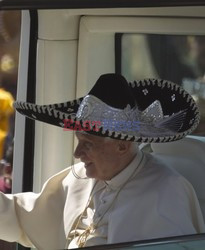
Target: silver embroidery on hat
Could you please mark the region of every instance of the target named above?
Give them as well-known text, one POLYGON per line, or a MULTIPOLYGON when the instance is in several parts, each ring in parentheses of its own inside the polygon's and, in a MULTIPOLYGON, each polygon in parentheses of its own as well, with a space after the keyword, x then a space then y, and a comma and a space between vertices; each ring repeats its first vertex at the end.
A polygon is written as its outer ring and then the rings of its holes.
POLYGON ((100 121, 101 125, 98 127, 102 127, 103 131, 103 135, 107 130, 111 135, 112 132, 125 133, 131 135, 143 137, 151 136, 155 136, 159 134, 163 136, 167 136, 174 135, 183 125, 184 120, 186 111, 181 111, 177 113, 170 116, 165 116, 162 109, 161 104, 158 100, 155 101, 150 105, 143 111, 140 111, 137 106, 131 108, 129 103, 125 109, 120 109, 114 108, 108 105, 96 97, 91 95, 84 96, 84 98, 79 107, 78 111, 76 115, 77 119, 85 121, 87 120, 92 121, 100 121), (119 126, 121 121, 126 125, 126 130, 119 126), (107 120, 109 124, 105 124, 107 120), (129 127, 130 122, 132 126, 129 127), (117 129, 115 128, 117 123, 117 129))
POLYGON ((157 100, 156 100, 143 111, 141 113, 141 117, 144 122, 155 122, 160 120, 160 121, 164 118, 163 111, 161 105, 161 103, 157 100))
POLYGON ((171 100, 174 101, 175 101, 176 97, 176 95, 174 93, 171 97, 171 100))
POLYGON ((77 113, 76 116, 78 119, 87 120, 98 121, 102 121, 105 119, 116 121, 122 120, 123 121, 133 120, 139 121, 139 112, 137 108, 133 109, 132 110, 130 106, 129 103, 125 109, 120 109, 114 108, 101 101, 101 100, 96 97, 91 95, 86 95, 80 105, 77 113))
POLYGON ((143 95, 147 95, 148 94, 148 90, 147 89, 143 89, 142 92, 145 94, 143 95))

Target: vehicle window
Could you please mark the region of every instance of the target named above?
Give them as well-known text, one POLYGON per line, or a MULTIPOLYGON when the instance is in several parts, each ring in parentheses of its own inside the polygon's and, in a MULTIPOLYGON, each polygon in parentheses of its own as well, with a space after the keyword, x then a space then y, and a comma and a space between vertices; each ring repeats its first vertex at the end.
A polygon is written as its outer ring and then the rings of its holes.
POLYGON ((191 94, 198 104, 201 114, 201 121, 198 127, 194 132, 194 134, 201 135, 205 135, 205 36, 181 35, 138 34, 123 34, 121 39, 121 70, 123 75, 130 81, 145 78, 160 78, 172 81, 182 86, 191 94))
MULTIPOLYGON (((124 243, 114 244, 109 245, 98 246, 98 250, 111 250, 115 249, 122 250, 136 250, 134 249, 141 250, 162 250, 166 249, 173 250, 185 250, 183 249, 192 250, 190 249, 199 250, 204 249, 205 239, 205 234, 201 234, 199 235, 192 235, 182 236, 157 239, 140 241, 124 243)), ((83 249, 95 249, 92 247, 86 247, 83 249)))

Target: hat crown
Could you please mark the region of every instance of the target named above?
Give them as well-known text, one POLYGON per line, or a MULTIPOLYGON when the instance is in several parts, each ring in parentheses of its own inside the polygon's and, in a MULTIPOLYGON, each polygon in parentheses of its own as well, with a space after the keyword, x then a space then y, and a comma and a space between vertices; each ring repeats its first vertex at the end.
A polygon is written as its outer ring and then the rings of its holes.
POLYGON ((132 107, 134 107, 136 103, 135 104, 135 99, 126 79, 121 75, 112 73, 108 74, 105 74, 100 76, 96 83, 89 93, 89 95, 93 95, 108 105, 115 108, 122 109, 126 108, 128 104, 132 107))

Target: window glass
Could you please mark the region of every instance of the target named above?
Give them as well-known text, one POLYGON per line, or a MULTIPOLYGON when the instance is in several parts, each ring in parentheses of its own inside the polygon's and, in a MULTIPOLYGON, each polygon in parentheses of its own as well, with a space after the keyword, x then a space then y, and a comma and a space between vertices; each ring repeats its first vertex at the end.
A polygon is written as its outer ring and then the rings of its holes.
MULTIPOLYGON (((113 248, 108 246, 107 249, 112 250, 110 249, 127 250, 165 250, 163 249, 172 250, 182 250, 186 249, 189 250, 193 249, 196 250, 200 250, 204 249, 205 240, 203 238, 199 240, 189 240, 187 236, 187 241, 185 240, 181 242, 174 242, 174 239, 172 243, 171 241, 171 237, 169 241, 165 242, 157 243, 139 244, 133 244, 133 246, 124 246, 121 248, 119 243, 117 247, 113 247, 113 248)), ((106 245, 105 247, 102 249, 106 249, 106 245)))
POLYGON ((171 35, 141 34, 123 34, 122 39, 122 63, 121 61, 122 69, 122 74, 130 81, 146 78, 159 78, 169 80, 180 85, 191 94, 196 101, 200 109, 201 115, 201 121, 198 127, 194 132, 194 134, 201 135, 205 135, 205 36, 181 35, 171 35))

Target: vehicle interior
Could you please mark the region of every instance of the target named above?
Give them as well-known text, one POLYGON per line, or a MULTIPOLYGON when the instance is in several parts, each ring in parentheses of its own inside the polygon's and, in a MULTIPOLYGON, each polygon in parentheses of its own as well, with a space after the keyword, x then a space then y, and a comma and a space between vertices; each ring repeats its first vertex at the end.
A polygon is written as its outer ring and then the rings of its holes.
MULTIPOLYGON (((156 143, 139 145, 142 149, 159 155, 164 161, 169 160, 173 162, 173 168, 190 181, 196 192, 205 219, 205 87, 205 4, 201 1, 154 1, 117 1, 101 1, 97 2, 69 0, 61 1, 36 1, 1 0, 0 5, 0 10, 21 10, 21 32, 17 92, 16 99, 41 104, 48 104, 64 102, 84 96, 92 87, 100 75, 106 73, 121 73, 131 82, 135 80, 147 78, 160 78, 175 82, 183 87, 191 94, 198 104, 201 114, 201 121, 196 131, 191 135, 179 141, 168 143, 156 143)), ((31 121, 16 112, 15 121, 13 183, 12 192, 32 191, 39 192, 44 182, 51 176, 76 162, 73 157, 76 142, 74 133, 36 121, 31 121)), ((135 242, 124 244, 102 246, 97 249, 165 249, 163 244, 170 244, 170 249, 197 249, 202 249, 205 244, 205 234, 191 236, 135 242)), ((17 249, 27 249, 19 245, 17 249)))

